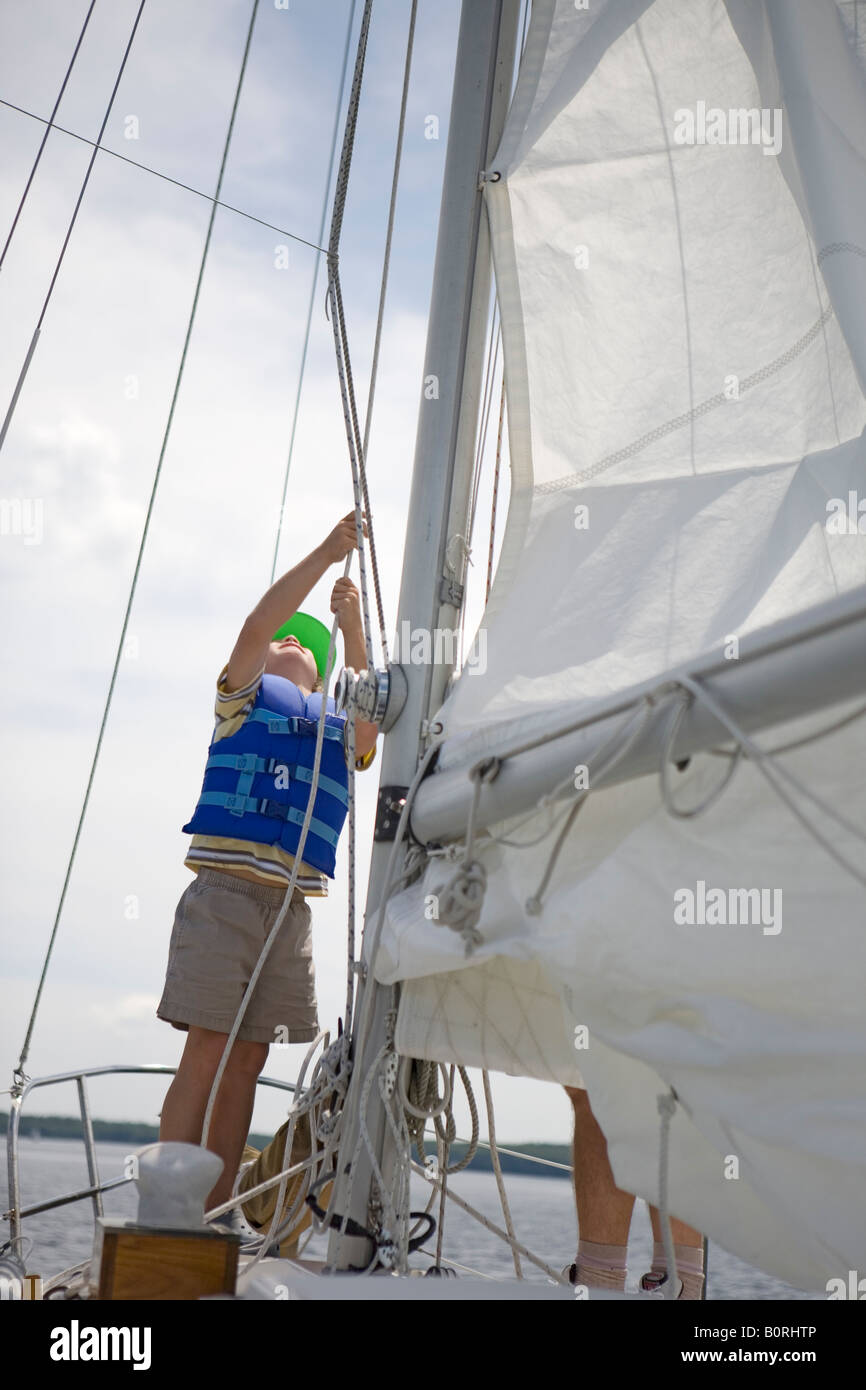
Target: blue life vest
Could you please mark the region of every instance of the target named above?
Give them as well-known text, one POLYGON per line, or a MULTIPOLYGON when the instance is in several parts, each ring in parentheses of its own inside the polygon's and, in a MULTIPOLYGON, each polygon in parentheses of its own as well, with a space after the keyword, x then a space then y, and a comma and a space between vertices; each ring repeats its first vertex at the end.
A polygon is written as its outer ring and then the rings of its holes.
MULTIPOLYGON (((267 674, 262 678, 252 709, 237 733, 211 742, 201 794, 191 820, 181 828, 185 833, 224 837, 280 846, 290 854, 296 853, 310 792, 322 692, 306 696, 287 678, 267 674)), ((348 780, 344 742, 345 716, 335 714, 334 700, 328 698, 316 799, 301 859, 333 879, 337 842, 348 811, 348 780)))

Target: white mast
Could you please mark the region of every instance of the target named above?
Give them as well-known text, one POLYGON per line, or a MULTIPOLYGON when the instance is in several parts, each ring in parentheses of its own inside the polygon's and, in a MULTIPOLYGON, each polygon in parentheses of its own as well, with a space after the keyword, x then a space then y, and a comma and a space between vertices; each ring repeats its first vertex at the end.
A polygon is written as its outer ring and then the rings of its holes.
MULTIPOLYGON (((464 0, 461 15, 422 391, 398 613, 398 632, 405 621, 412 628, 453 627, 463 596, 446 569, 446 548, 451 535, 466 528, 490 295, 489 239, 483 214, 480 175, 497 145, 509 102, 521 0, 464 0)), ((407 665, 408 694, 401 715, 384 743, 378 817, 369 878, 363 957, 365 973, 370 971, 370 936, 377 919, 397 816, 385 814, 389 789, 408 787, 423 751, 422 724, 440 704, 451 666, 407 665)), ((346 1208, 346 1167, 353 1157, 359 1129, 359 1103, 363 1080, 387 1036, 387 1016, 396 1005, 394 988, 378 985, 370 974, 360 983, 352 1083, 347 1097, 333 1211, 368 1227, 372 1169, 363 1151, 352 1178, 350 1206, 346 1208)), ((395 1159, 378 1093, 374 1086, 367 1112, 368 1127, 387 1182, 395 1159)), ((367 1264, 370 1254, 366 1240, 332 1235, 328 1261, 340 1269, 367 1264)))

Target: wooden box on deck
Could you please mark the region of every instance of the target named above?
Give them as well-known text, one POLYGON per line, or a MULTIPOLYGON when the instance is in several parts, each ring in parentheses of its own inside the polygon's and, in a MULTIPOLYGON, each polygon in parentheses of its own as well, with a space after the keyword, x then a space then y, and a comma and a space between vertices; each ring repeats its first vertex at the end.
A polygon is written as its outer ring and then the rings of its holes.
POLYGON ((206 1227, 198 1230, 145 1227, 133 1222, 99 1217, 97 1221, 94 1245, 93 1270, 98 1272, 98 1299, 111 1301, 134 1300, 193 1300, 206 1295, 235 1292, 240 1236, 206 1227))

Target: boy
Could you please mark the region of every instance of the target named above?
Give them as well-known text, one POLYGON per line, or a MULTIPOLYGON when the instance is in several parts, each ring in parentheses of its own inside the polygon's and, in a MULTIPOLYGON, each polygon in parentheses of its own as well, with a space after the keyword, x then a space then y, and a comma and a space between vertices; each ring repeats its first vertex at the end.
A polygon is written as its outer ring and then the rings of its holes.
MULTIPOLYGON (((348 513, 318 547, 270 588, 244 623, 228 663, 217 682, 216 719, 202 794, 185 832, 194 835, 184 864, 197 875, 178 902, 170 945, 165 988, 156 1014, 188 1034, 179 1067, 162 1106, 160 1139, 200 1144, 205 1108, 227 1038, 251 974, 283 902, 309 794, 322 681, 313 652, 294 636, 273 637, 331 565, 342 561, 356 545, 354 513, 348 513)), ((327 877, 333 877, 335 847, 346 813, 346 719, 328 712, 322 747, 319 788, 292 901, 258 980, 227 1064, 212 1116, 207 1146, 223 1159, 224 1171, 205 1202, 208 1210, 230 1198, 252 1115, 257 1077, 265 1065, 270 1041, 309 1042, 318 1032, 308 896, 327 896, 327 877)), ((345 664, 359 671, 367 666, 358 590, 349 578, 337 579, 329 603, 344 637, 345 664)), ((375 753, 377 725, 356 721, 356 769, 369 768, 375 753)))

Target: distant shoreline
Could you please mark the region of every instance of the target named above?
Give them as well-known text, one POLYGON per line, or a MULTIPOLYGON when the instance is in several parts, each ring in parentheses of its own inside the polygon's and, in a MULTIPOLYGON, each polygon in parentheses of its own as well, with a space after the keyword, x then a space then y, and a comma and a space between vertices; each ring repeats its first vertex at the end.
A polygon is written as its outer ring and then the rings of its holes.
MULTIPOLYGON (((79 1140, 83 1138, 82 1122, 77 1117, 28 1115, 21 1118, 19 1132, 22 1138, 79 1140)), ((92 1125, 95 1140, 100 1143, 113 1142, 137 1147, 158 1141, 158 1129, 155 1125, 125 1121, 110 1121, 94 1119, 92 1125)), ((570 1172, 531 1161, 531 1158, 518 1158, 500 1151, 500 1164, 503 1172, 532 1176, 543 1176, 570 1180, 570 1172)), ((570 1145, 551 1143, 510 1143, 505 1146, 540 1159, 570 1165, 571 1159, 570 1145)), ((475 1172, 493 1172, 490 1150, 480 1145, 478 1151, 468 1167, 475 1172)), ((273 1136, 250 1133, 247 1142, 259 1149, 263 1149, 273 1136)), ((450 1151, 450 1163, 455 1162, 466 1153, 466 1144, 454 1143, 450 1151)), ((2 1110, 0 1114, 0 1135, 8 1132, 9 1113, 2 1110)), ((435 1146, 429 1140, 426 1147, 429 1154, 435 1154, 435 1146)))

